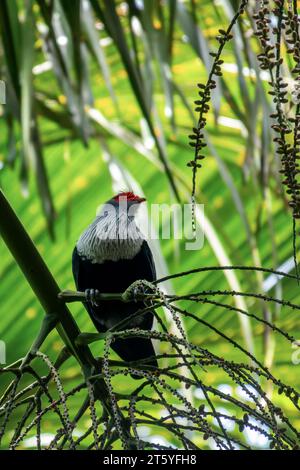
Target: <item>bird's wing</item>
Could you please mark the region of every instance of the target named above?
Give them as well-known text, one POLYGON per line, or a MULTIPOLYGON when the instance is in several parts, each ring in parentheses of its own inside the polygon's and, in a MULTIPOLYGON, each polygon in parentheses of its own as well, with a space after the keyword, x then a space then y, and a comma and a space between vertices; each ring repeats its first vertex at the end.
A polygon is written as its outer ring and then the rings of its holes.
MULTIPOLYGON (((142 257, 137 260, 130 267, 130 260, 124 260, 120 262, 115 262, 109 261, 103 264, 93 263, 81 257, 75 247, 72 258, 72 266, 73 274, 76 286, 79 291, 83 292, 87 289, 96 289, 100 292, 117 292, 122 293, 133 282, 139 278, 151 281, 153 277, 153 267, 149 265, 148 258, 146 259, 147 247, 144 247, 142 257)), ((134 302, 124 303, 117 300, 109 301, 98 301, 96 305, 89 302, 83 302, 84 305, 96 327, 100 332, 110 328, 140 308, 144 306, 143 302, 138 303, 134 302)), ((152 322, 152 316, 146 316, 147 321, 145 327, 151 328, 152 322)))

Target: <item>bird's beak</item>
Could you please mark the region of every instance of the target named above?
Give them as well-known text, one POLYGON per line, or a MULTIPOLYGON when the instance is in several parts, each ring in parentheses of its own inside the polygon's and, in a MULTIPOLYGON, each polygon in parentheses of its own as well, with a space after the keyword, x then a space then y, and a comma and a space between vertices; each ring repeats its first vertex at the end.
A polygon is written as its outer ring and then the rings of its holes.
POLYGON ((146 200, 146 198, 141 197, 140 199, 140 196, 137 200, 138 203, 145 202, 146 200))

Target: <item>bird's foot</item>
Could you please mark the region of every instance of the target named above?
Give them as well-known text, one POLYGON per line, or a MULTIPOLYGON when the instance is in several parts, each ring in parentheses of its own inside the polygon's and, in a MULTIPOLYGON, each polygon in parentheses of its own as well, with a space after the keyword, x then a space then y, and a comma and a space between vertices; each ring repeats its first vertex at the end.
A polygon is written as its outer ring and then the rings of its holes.
POLYGON ((87 302, 91 303, 92 306, 97 307, 100 305, 97 302, 97 297, 100 293, 98 289, 86 289, 85 292, 87 302))

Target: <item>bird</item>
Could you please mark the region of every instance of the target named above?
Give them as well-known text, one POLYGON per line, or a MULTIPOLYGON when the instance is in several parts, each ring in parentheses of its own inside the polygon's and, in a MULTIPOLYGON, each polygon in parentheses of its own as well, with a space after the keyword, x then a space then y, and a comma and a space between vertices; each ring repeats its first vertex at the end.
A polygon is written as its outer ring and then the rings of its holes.
MULTIPOLYGON (((72 269, 75 282, 78 291, 85 292, 87 300, 84 305, 98 332, 102 333, 114 327, 124 319, 129 319, 127 325, 122 328, 139 328, 143 330, 152 330, 154 316, 152 310, 130 320, 131 316, 140 309, 145 309, 145 303, 141 301, 132 301, 125 303, 119 300, 95 300, 98 293, 123 293, 134 281, 141 280, 152 282, 156 280, 156 271, 153 256, 149 246, 145 238, 135 222, 135 216, 140 204, 147 200, 136 195, 131 191, 124 191, 118 193, 104 204, 95 219, 80 236, 74 248, 72 258, 72 269)), ((139 337, 121 338, 115 337, 111 344, 112 348, 122 360, 128 362, 148 359, 147 364, 157 369, 158 365, 151 338, 139 337)), ((141 378, 138 374, 130 374, 136 379, 141 378)))

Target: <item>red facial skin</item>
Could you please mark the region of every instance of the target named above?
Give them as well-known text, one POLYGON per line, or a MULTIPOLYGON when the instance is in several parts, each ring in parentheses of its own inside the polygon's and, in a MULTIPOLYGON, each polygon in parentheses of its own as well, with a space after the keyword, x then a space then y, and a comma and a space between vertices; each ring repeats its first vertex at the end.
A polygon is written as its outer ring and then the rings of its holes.
POLYGON ((136 195, 132 192, 121 192, 113 198, 116 202, 120 202, 120 198, 125 198, 129 201, 140 203, 146 201, 146 199, 144 198, 142 198, 136 195))

